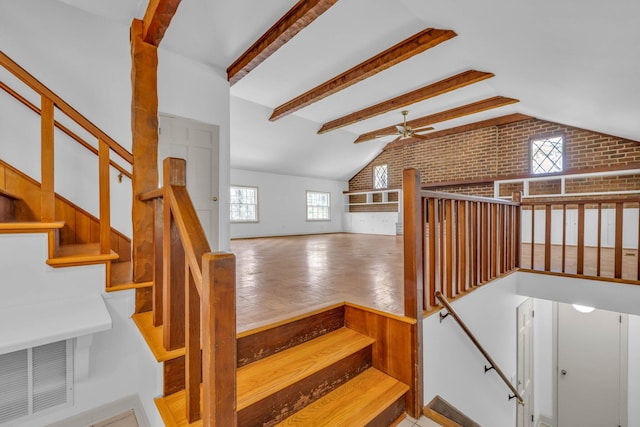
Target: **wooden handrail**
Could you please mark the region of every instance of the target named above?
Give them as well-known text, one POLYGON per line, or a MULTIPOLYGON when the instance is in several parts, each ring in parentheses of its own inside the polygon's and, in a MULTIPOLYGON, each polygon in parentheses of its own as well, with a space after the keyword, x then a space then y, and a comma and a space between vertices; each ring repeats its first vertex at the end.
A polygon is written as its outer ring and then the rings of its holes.
POLYGON ((51 100, 61 111, 95 137, 105 142, 109 147, 113 151, 126 161, 131 164, 133 163, 133 155, 72 107, 56 94, 25 70, 7 56, 4 52, 0 51, 0 64, 13 74, 25 84, 41 95, 51 100))
POLYGON ((474 196, 459 194, 442 192, 427 190, 421 190, 421 196, 429 198, 451 200, 470 201, 505 205, 518 206, 519 203, 504 199, 498 198, 494 198, 474 196))
POLYGON ((186 417, 189 423, 202 419, 204 427, 225 426, 233 427, 237 424, 236 403, 236 335, 235 300, 235 256, 228 253, 211 253, 209 244, 186 187, 186 162, 182 159, 168 158, 163 161, 164 185, 161 191, 155 190, 142 194, 139 199, 155 203, 156 227, 155 239, 163 241, 161 251, 156 240, 154 278, 154 324, 158 318, 163 327, 165 349, 185 347, 185 373, 186 417), (156 295, 161 300, 162 308, 156 305, 156 295), (162 315, 156 317, 155 310, 163 310, 162 315))
POLYGON ((521 205, 524 206, 544 206, 581 205, 615 204, 620 203, 640 203, 640 197, 625 197, 623 198, 619 198, 601 199, 597 198, 585 199, 573 199, 549 201, 539 201, 523 198, 521 205))
MULTIPOLYGON (((98 156, 98 150, 68 128, 59 122, 54 120, 54 126, 71 138, 83 146, 94 154, 98 156)), ((41 110, 27 99, 11 88, 3 82, 0 81, 0 88, 37 114, 41 115, 41 110)), ((117 163, 110 159, 109 161, 111 166, 130 179, 132 178, 132 174, 117 163)))
MULTIPOLYGON (((446 308, 448 314, 444 315, 440 314, 440 319, 442 320, 451 314, 461 328, 487 360, 491 366, 497 373, 513 394, 513 396, 509 395, 509 399, 516 398, 519 404, 524 405, 524 401, 522 397, 508 379, 497 363, 493 359, 480 343, 446 298, 440 291, 436 291, 436 297, 441 304, 446 308)), ((489 371, 486 367, 484 371, 489 371)))

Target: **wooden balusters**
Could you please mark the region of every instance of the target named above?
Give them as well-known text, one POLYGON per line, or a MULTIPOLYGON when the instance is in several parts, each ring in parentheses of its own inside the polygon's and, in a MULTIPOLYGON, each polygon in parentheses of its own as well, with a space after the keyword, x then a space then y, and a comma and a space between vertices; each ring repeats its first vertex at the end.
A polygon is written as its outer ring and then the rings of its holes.
POLYGON ((200 310, 201 302, 199 293, 190 268, 188 263, 185 259, 185 265, 184 269, 185 273, 184 283, 185 299, 185 322, 184 326, 185 332, 185 374, 186 406, 187 418, 190 423, 200 419, 200 398, 201 364, 202 364, 200 346, 201 329, 200 320, 200 310))
POLYGON ((104 140, 98 140, 99 186, 99 200, 100 222, 100 231, 99 235, 100 247, 101 254, 109 254, 111 251, 111 243, 110 236, 111 232, 110 213, 110 177, 109 146, 104 140))
POLYGON ((55 199, 54 176, 54 104, 52 100, 42 95, 41 98, 41 176, 41 221, 46 222, 53 222, 55 218, 55 199))

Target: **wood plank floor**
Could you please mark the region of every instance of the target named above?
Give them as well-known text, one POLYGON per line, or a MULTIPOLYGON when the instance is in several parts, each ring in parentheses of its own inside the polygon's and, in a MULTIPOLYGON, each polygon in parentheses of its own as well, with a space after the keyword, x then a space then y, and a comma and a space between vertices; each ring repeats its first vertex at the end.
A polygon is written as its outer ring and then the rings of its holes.
POLYGON ((267 323, 291 317, 314 308, 345 301, 396 314, 403 314, 403 236, 391 236, 352 234, 324 234, 316 235, 231 240, 231 251, 236 254, 237 276, 237 318, 238 332, 267 323))
MULTIPOLYGON (((345 301, 373 308, 394 314, 403 315, 403 236, 387 236, 339 233, 314 235, 231 240, 231 248, 237 259, 237 323, 239 332, 304 313, 311 309, 345 301)), ((623 254, 623 278, 633 279, 637 277, 637 250, 625 250, 623 254)), ((601 276, 613 277, 613 250, 603 248, 601 276)), ((595 248, 585 248, 585 274, 595 275, 595 248)), ((576 272, 575 248, 568 247, 565 272, 576 272)), ((561 257, 558 247, 554 246, 552 256, 552 271, 561 271, 561 257)), ((538 269, 543 269, 544 257, 542 245, 536 245, 534 265, 538 269)), ((522 244, 522 267, 530 268, 530 244, 522 244)))

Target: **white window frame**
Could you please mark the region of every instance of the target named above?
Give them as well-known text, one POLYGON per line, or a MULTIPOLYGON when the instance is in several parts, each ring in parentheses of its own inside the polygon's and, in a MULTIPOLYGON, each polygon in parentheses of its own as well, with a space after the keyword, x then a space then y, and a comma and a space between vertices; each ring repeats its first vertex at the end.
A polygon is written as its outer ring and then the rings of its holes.
POLYGON ((566 151, 566 142, 565 135, 561 133, 554 134, 531 137, 529 141, 529 164, 531 175, 543 175, 563 172, 565 168, 564 163, 566 151), (559 167, 559 170, 551 170, 553 171, 544 170, 536 171, 538 167, 535 166, 534 157, 538 151, 542 152, 546 158, 552 161, 548 154, 550 154, 539 148, 534 148, 534 144, 549 141, 553 144, 555 140, 560 139, 560 158, 559 162, 554 162, 555 166, 559 167))
POLYGON ((376 189, 385 189, 389 187, 389 182, 388 165, 386 164, 380 164, 382 165, 378 165, 374 166, 373 171, 373 188, 376 189), (385 177, 384 180, 386 185, 382 186, 378 186, 378 170, 382 168, 384 168, 384 173, 385 177))
POLYGON ((315 222, 316 221, 331 221, 331 193, 329 192, 307 190, 305 195, 306 213, 306 220, 315 222), (316 204, 310 205, 309 202, 309 194, 317 194, 326 195, 328 203, 325 205, 316 204), (319 218, 310 218, 309 209, 315 207, 326 208, 327 213, 327 217, 319 218))
POLYGON ((234 185, 230 185, 230 201, 229 205, 230 221, 232 223, 259 223, 259 191, 258 187, 250 186, 234 185), (251 189, 255 191, 255 204, 243 203, 232 203, 231 198, 231 193, 234 188, 239 189, 251 189), (246 206, 251 205, 255 205, 255 219, 234 219, 232 213, 234 205, 246 206))

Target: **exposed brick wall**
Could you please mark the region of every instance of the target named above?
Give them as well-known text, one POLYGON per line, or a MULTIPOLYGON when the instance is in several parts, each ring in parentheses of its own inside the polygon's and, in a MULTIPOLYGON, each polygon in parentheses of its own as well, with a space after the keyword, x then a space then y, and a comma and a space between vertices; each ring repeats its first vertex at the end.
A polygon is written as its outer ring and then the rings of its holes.
MULTIPOLYGON (((417 168, 421 173, 423 185, 467 180, 530 175, 529 156, 529 138, 562 134, 564 138, 564 170, 586 172, 590 169, 622 166, 640 163, 640 142, 628 140, 559 124, 536 119, 532 119, 510 124, 485 128, 393 148, 383 152, 349 181, 350 191, 371 189, 373 185, 372 170, 375 165, 387 164, 389 168, 389 185, 393 188, 400 188, 402 184, 402 171, 406 168, 417 168)), ((637 175, 621 178, 605 178, 568 181, 566 191, 595 191, 640 189, 640 180, 637 175)), ((453 187, 442 187, 437 190, 487 196, 493 195, 493 186, 489 184, 470 184, 453 187)), ((560 191, 559 181, 550 177, 549 181, 530 185, 531 194, 560 191)), ((502 190, 502 194, 506 195, 522 186, 514 185, 502 190)))

